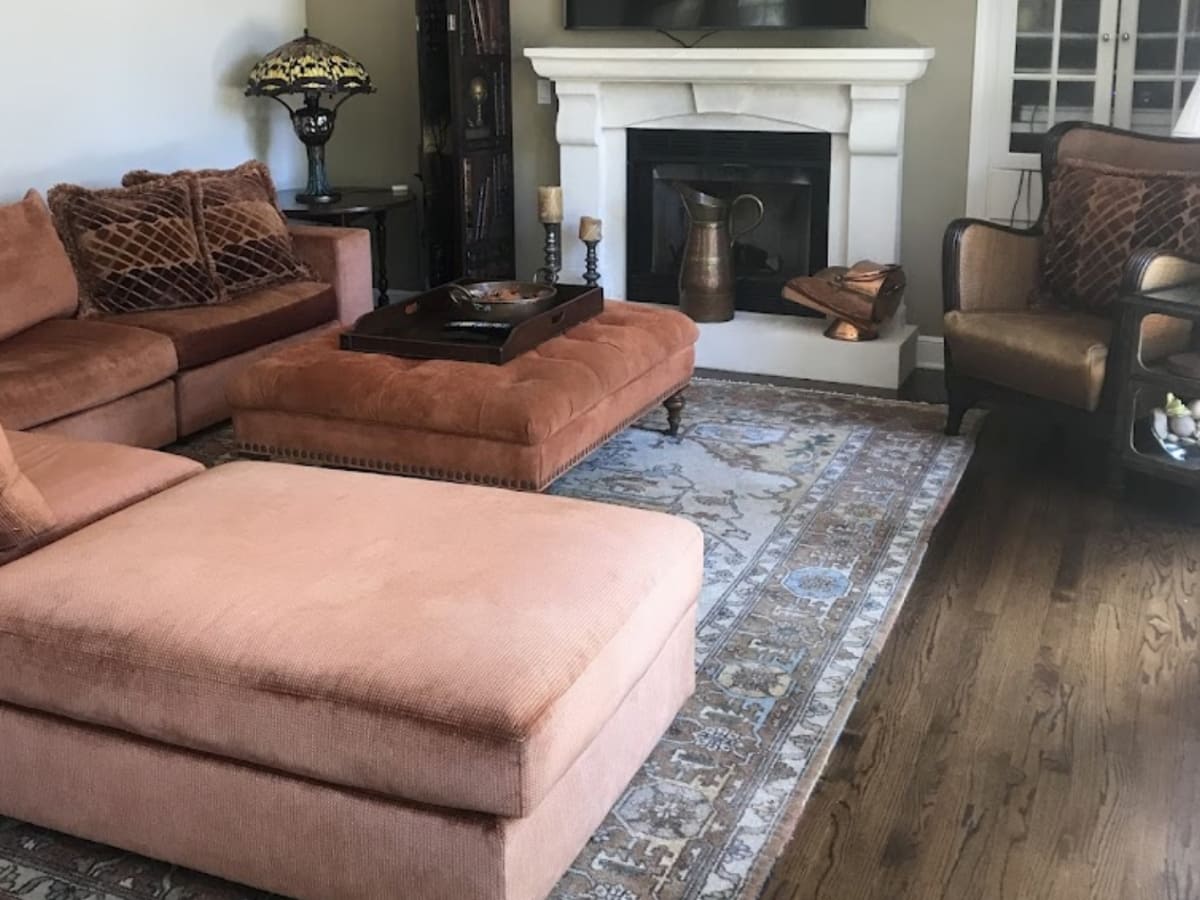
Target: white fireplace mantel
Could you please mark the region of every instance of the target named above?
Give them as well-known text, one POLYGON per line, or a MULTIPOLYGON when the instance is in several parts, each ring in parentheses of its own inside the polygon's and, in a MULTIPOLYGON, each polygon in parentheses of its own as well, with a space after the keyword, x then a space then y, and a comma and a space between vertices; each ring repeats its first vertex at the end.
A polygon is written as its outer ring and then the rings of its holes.
MULTIPOLYGON (((525 50, 537 74, 556 83, 559 106, 557 129, 567 222, 585 215, 601 217, 611 238, 600 245, 600 264, 609 296, 623 296, 626 281, 627 133, 629 129, 693 129, 730 131, 825 132, 832 136, 829 264, 845 264, 865 258, 890 263, 899 256, 906 87, 923 76, 935 52, 929 48, 622 48, 556 47, 525 50)), ((902 313, 890 337, 898 345, 895 375, 890 357, 876 367, 881 374, 859 382, 879 387, 896 387, 915 352, 915 331, 905 326, 902 313)), ((706 328, 700 351, 702 364, 724 369, 738 355, 736 327, 706 328)), ((569 271, 583 271, 585 249, 570 227, 564 233, 564 266, 569 271)), ((838 363, 818 371, 806 363, 802 371, 791 364, 764 373, 824 380, 830 369, 854 369, 838 363)), ((778 323, 778 328, 800 328, 800 323, 778 323)), ((866 353, 891 353, 882 346, 866 353)))
POLYGON ((914 47, 872 48, 629 48, 551 47, 527 49, 526 53, 538 74, 553 81, 664 82, 704 83, 709 82, 872 84, 907 85, 921 78, 934 55, 932 48, 914 47))

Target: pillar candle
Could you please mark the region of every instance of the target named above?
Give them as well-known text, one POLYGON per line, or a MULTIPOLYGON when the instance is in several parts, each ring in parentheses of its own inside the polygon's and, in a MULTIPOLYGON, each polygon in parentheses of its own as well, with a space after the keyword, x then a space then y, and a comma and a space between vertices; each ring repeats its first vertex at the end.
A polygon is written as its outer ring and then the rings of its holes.
POLYGON ((543 186, 538 188, 538 196, 539 218, 543 224, 560 224, 563 220, 563 189, 559 186, 543 186))
POLYGON ((602 220, 586 216, 581 218, 579 235, 581 240, 585 242, 598 242, 602 240, 602 220))

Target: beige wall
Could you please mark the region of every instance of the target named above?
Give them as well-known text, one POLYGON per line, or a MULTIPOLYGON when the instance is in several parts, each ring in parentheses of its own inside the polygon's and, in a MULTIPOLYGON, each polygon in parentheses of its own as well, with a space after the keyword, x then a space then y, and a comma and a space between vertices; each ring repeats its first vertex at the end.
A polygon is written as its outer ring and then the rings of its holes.
POLYGON ((0 170, 0 201, 18 197, 30 187, 44 189, 61 180, 100 186, 117 184, 129 168, 177 169, 182 167, 235 165, 252 156, 266 160, 282 182, 300 178, 302 155, 286 116, 275 104, 243 97, 246 73, 261 55, 300 33, 305 22, 305 0, 206 0, 201 4, 140 0, 111 0, 101 3, 72 0, 42 0, 4 5, 5 72, 12 76, 0 98, 0 118, 9 125, 0 170))
MULTIPOLYGON (((965 209, 975 5, 971 0, 873 0, 873 26, 868 32, 724 33, 708 41, 715 46, 821 43, 919 44, 936 47, 938 57, 925 78, 910 91, 902 258, 910 273, 910 316, 926 334, 940 334, 940 245, 945 225, 965 209)), ((308 0, 310 28, 364 59, 380 86, 381 95, 348 104, 330 153, 332 170, 339 177, 387 182, 407 178, 417 165, 414 0, 308 0)), ((518 215, 518 268, 530 272, 539 265, 540 230, 536 224, 535 186, 557 181, 558 155, 554 137, 554 108, 536 104, 536 79, 521 53, 526 47, 552 45, 668 45, 665 38, 645 33, 566 32, 562 27, 562 0, 511 0, 514 31, 514 89, 518 215)))
MULTIPOLYGON (((418 167, 419 125, 416 54, 415 13, 414 0, 307 0, 308 24, 311 34, 340 47, 365 64, 379 93, 350 99, 341 109, 335 134, 327 148, 327 160, 333 184, 379 186, 413 182, 418 167)), ((418 280, 415 209, 398 211, 391 217, 389 235, 389 278, 394 288, 414 288, 418 280)))

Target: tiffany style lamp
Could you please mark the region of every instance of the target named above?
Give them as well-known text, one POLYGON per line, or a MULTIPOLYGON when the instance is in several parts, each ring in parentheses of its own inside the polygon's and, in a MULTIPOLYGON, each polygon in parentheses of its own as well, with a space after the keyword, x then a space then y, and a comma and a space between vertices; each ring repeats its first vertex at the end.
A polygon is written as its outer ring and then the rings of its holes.
POLYGON ((341 197, 329 187, 325 161, 325 146, 333 133, 338 109, 351 96, 375 91, 364 66, 339 48, 310 36, 306 28, 303 36, 275 49, 256 64, 250 73, 246 95, 271 97, 288 109, 296 134, 307 148, 308 164, 307 188, 296 199, 303 203, 336 202, 341 197), (288 95, 302 97, 302 104, 294 108, 281 98, 288 95), (336 101, 322 106, 323 96, 336 101))

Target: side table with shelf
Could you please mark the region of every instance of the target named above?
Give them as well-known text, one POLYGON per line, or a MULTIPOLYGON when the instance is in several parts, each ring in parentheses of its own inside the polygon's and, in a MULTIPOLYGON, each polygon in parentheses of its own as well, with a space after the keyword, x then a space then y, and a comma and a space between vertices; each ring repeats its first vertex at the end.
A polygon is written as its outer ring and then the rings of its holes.
POLYGON ((1142 347, 1143 324, 1147 317, 1160 315, 1193 323, 1193 334, 1197 333, 1194 323, 1200 323, 1200 282, 1152 292, 1121 297, 1122 310, 1118 345, 1113 360, 1118 367, 1120 391, 1117 411, 1113 466, 1115 482, 1126 468, 1192 486, 1200 486, 1200 447, 1185 460, 1175 459, 1165 451, 1153 434, 1153 410, 1162 406, 1168 393, 1190 400, 1200 399, 1200 374, 1189 376, 1172 371, 1164 361, 1148 362, 1143 358, 1142 347))
MULTIPOLYGON (((339 190, 340 197, 337 201, 324 203, 305 203, 297 199, 298 190, 280 191, 278 197, 280 208, 286 217, 297 221, 346 227, 368 218, 373 222, 375 278, 377 293, 376 308, 388 304, 389 281, 387 256, 388 214, 395 209, 416 205, 419 214, 419 205, 411 192, 405 194, 397 193, 389 188, 350 187, 339 190)), ((416 229, 419 235, 421 228, 419 220, 416 229)), ((424 255, 418 250, 418 260, 424 255)))

